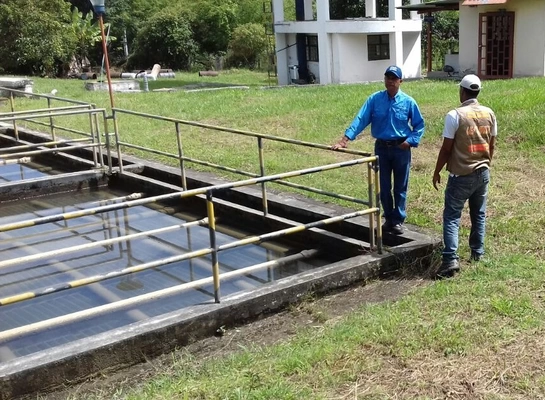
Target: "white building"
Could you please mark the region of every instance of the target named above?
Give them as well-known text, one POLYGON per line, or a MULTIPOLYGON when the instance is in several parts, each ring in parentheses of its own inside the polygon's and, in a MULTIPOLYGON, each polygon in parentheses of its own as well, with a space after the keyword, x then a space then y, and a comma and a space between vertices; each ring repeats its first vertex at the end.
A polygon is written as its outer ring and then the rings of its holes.
POLYGON ((421 4, 412 4, 403 8, 431 16, 437 12, 448 10, 459 10, 459 55, 446 55, 446 63, 455 66, 461 75, 470 72, 475 73, 483 79, 504 79, 527 76, 545 76, 545 0, 437 0, 421 4))
POLYGON ((460 6, 460 47, 459 62, 461 70, 473 70, 482 78, 487 79, 545 75, 545 1, 541 0, 463 0, 460 6))
MULTIPOLYGON (((377 0, 365 0, 365 17, 331 21, 329 0, 285 0, 296 2, 297 21, 286 21, 284 14, 284 0, 272 0, 276 49, 278 84, 283 85, 289 84, 300 77, 302 81, 312 81, 313 77, 320 84, 361 82, 382 80, 385 69, 390 65, 394 64, 401 67, 405 78, 419 78, 421 74, 421 38, 422 22, 417 12, 411 12, 410 19, 403 19, 401 10, 402 0, 388 0, 388 18, 377 18, 377 0)), ((420 0, 411 0, 411 3, 420 3, 420 0)))

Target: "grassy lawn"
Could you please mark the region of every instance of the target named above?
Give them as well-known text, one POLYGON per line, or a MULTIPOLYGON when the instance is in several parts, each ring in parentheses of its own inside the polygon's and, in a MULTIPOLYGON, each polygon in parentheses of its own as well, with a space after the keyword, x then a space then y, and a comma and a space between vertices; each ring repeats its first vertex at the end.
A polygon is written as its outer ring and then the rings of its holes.
MULTIPOLYGON (((184 357, 173 360, 171 368, 152 380, 135 387, 121 387, 115 398, 132 399, 507 399, 540 399, 545 397, 544 280, 545 184, 543 171, 545 167, 545 78, 521 78, 509 80, 486 81, 479 100, 496 111, 499 128, 497 153, 493 165, 489 198, 486 260, 476 265, 463 264, 463 273, 452 280, 438 282, 416 290, 399 301, 364 307, 345 318, 334 319, 322 329, 299 332, 294 339, 275 346, 245 349, 230 357, 204 361, 184 357)), ((329 145, 338 140, 368 95, 383 88, 383 84, 314 86, 268 89, 268 75, 239 71, 201 79, 195 74, 177 74, 176 86, 207 81, 248 85, 250 89, 194 92, 115 94, 116 107, 329 145)), ((414 150, 408 204, 408 222, 440 233, 443 195, 433 189, 431 182, 446 112, 458 104, 458 89, 455 82, 405 81, 401 87, 418 101, 426 121, 426 132, 420 147, 414 150)), ((249 170, 257 158, 255 142, 229 134, 183 127, 186 155, 249 170)), ((335 152, 270 145, 267 154, 267 172, 272 173, 308 166, 308 159, 319 165, 351 157, 335 152)), ((123 140, 150 145, 166 152, 176 144, 172 125, 123 116, 119 124, 123 140)), ((86 92, 81 81, 35 79, 35 92, 46 93, 57 88, 57 96, 83 100, 108 108, 110 102, 106 92, 86 92)), ((361 173, 333 171, 320 181, 320 186, 343 194, 356 195, 363 189, 361 173)), ((460 254, 464 260, 468 258, 469 217, 465 215, 462 222, 460 254)), ((349 148, 371 152, 373 142, 367 129, 349 148)), ((37 100, 17 100, 17 108, 38 108, 37 100)))

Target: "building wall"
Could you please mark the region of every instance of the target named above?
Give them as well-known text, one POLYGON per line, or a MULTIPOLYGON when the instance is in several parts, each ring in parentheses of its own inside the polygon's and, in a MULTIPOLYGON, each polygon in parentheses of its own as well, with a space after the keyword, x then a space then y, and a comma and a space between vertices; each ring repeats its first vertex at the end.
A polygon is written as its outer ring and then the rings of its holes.
POLYGON ((506 4, 472 7, 460 6, 460 53, 459 57, 460 71, 477 72, 478 58, 479 14, 485 12, 495 12, 502 8, 515 13, 514 44, 513 76, 543 76, 545 72, 545 21, 545 2, 541 0, 509 0, 506 4))
MULTIPOLYGON (((421 37, 422 22, 418 16, 412 20, 402 20, 400 9, 390 14, 390 18, 362 18, 346 20, 329 20, 327 0, 316 1, 318 16, 317 20, 297 21, 285 21, 282 5, 284 0, 273 0, 275 34, 277 46, 277 65, 279 86, 291 83, 290 65, 298 65, 295 45, 284 50, 281 49, 295 43, 296 33, 314 34, 318 35, 319 47, 319 63, 309 62, 307 67, 316 77, 318 82, 323 84, 361 82, 382 80, 384 71, 388 65, 395 64, 402 66, 406 77, 416 78, 420 77, 421 37), (390 60, 368 61, 367 50, 367 34, 390 34, 390 60)), ((389 0, 393 6, 401 6, 401 0, 389 0)))

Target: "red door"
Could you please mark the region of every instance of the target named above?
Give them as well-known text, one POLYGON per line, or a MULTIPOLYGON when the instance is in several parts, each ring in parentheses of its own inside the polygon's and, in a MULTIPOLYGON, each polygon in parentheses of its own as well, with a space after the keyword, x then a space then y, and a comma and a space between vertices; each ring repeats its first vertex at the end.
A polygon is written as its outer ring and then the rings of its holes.
POLYGON ((478 75, 484 79, 491 79, 512 78, 513 72, 513 53, 514 31, 514 20, 515 12, 500 12, 479 13, 479 34, 478 75))

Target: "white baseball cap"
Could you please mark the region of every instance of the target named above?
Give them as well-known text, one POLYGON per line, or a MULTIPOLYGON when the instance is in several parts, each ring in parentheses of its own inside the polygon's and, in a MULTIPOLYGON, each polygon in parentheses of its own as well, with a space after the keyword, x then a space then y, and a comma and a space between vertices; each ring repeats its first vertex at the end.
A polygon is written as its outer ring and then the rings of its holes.
POLYGON ((471 74, 464 76, 464 77, 460 83, 460 86, 472 91, 480 91, 482 87, 481 81, 479 77, 473 74, 471 74))

